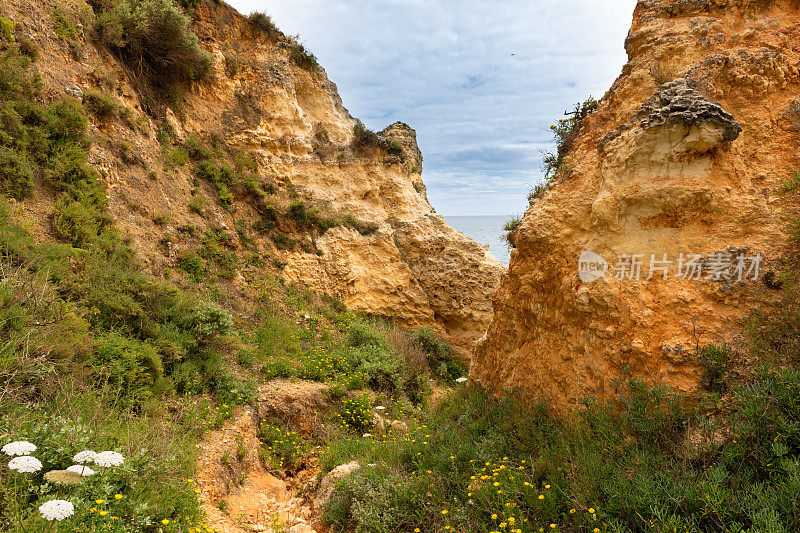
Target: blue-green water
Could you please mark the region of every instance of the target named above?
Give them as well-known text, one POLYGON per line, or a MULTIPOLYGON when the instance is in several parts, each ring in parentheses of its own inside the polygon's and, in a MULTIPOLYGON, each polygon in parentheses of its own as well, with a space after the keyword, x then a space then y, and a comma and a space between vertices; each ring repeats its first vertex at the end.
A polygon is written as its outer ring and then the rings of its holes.
POLYGON ((506 243, 503 237, 505 233, 503 229, 505 222, 513 217, 509 216, 445 216, 448 225, 470 237, 477 242, 483 245, 489 245, 489 250, 492 255, 505 265, 509 265, 510 253, 506 243))

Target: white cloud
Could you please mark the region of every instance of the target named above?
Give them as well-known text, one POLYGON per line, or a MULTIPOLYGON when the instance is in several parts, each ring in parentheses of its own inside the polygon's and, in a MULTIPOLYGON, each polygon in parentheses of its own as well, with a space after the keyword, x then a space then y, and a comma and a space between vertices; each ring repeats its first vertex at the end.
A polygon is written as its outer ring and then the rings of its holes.
POLYGON ((378 130, 399 119, 416 128, 424 159, 424 177, 432 204, 444 214, 510 214, 524 210, 529 186, 541 179, 539 150, 550 142, 549 125, 569 107, 591 95, 600 98, 625 63, 624 43, 636 0, 506 0, 502 2, 439 0, 270 0, 234 0, 230 3, 242 12, 266 11, 286 34, 301 34, 301 41, 314 53, 338 87, 346 107, 369 127, 378 130))

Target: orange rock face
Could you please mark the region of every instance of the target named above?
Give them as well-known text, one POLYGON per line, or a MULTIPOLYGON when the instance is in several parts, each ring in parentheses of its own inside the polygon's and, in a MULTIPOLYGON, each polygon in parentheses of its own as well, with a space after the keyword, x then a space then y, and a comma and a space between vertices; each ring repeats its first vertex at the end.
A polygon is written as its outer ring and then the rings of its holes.
POLYGON ((687 391, 697 387, 699 376, 693 348, 699 343, 734 341, 746 313, 771 295, 763 276, 777 267, 784 239, 782 180, 797 165, 800 118, 800 12, 796 1, 651 0, 638 2, 626 45, 629 61, 598 107, 585 121, 579 137, 547 193, 532 202, 519 227, 509 269, 493 297, 494 317, 486 335, 477 343, 470 375, 492 389, 517 387, 550 397, 561 409, 573 406, 583 397, 609 392, 620 375, 650 376, 687 391), (584 251, 596 253, 596 274, 580 276, 578 259, 584 251), (758 281, 753 267, 759 265, 758 281))

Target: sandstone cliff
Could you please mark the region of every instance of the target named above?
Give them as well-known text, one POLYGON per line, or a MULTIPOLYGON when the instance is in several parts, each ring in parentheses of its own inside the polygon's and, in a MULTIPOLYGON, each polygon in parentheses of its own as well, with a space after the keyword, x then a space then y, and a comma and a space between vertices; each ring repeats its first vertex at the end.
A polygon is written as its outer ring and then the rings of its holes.
MULTIPOLYGON (((267 23, 258 25, 224 4, 206 0, 191 9, 192 28, 213 60, 209 76, 189 84, 160 120, 148 114, 133 71, 97 40, 93 8, 81 0, 3 1, 2 14, 16 22, 16 35, 39 51, 34 67, 41 73, 45 95, 52 99, 67 96, 86 100, 89 94, 106 93, 120 112, 90 119, 94 139, 90 162, 101 171, 108 186, 110 206, 118 227, 130 240, 151 272, 168 278, 180 270, 181 257, 193 259, 208 230, 224 236, 222 250, 211 250, 221 258, 239 257, 234 272, 225 271, 234 288, 249 282, 248 270, 279 268, 284 278, 337 297, 356 310, 397 319, 408 326, 431 325, 448 334, 464 354, 488 324, 491 315, 490 296, 504 268, 473 241, 448 227, 428 202, 421 178, 422 159, 413 129, 398 122, 377 135, 367 131, 345 110, 336 89, 320 66, 299 64, 296 43, 267 23), (214 180, 198 179, 191 152, 207 150, 236 162, 241 161, 248 181, 223 187, 214 180)), ((19 204, 16 215, 26 218, 43 238, 53 238, 49 222, 54 196, 44 187, 33 198, 19 204)))
POLYGON ((798 163, 800 18, 797 2, 726 0, 639 0, 625 45, 629 61, 594 113, 584 120, 581 133, 548 192, 531 203, 515 235, 517 247, 493 300, 495 315, 486 336, 478 343, 470 374, 491 388, 518 387, 552 397, 562 408, 574 404, 582 397, 611 391, 615 379, 624 373, 654 377, 686 391, 698 385, 698 367, 692 351, 698 342, 732 342, 748 310, 771 295, 764 281, 778 265, 784 234, 781 214, 786 200, 780 193, 782 181, 798 163), (593 282, 581 282, 577 260, 584 250, 596 253, 609 264, 605 277, 593 282), (741 256, 748 270, 756 253, 764 254, 759 281, 739 281, 736 266, 741 256), (681 253, 685 272, 690 254, 701 254, 701 280, 677 278, 681 253), (624 267, 625 255, 642 254, 640 280, 624 267), (659 268, 649 281, 651 258, 670 261, 667 280, 659 268), (713 270, 722 256, 725 272, 713 270))

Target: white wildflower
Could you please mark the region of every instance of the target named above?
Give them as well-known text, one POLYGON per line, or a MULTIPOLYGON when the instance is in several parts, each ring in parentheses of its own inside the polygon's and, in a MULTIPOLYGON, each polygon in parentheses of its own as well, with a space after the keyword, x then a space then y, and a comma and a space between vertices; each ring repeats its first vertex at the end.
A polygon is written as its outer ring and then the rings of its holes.
POLYGON ((387 408, 384 406, 378 405, 380 406, 375 406, 375 409, 378 410, 384 410, 387 408))
POLYGON ((42 463, 34 457, 30 456, 19 456, 11 459, 8 464, 9 469, 17 471, 21 473, 35 473, 42 469, 42 463))
POLYGON ((367 437, 371 437, 371 434, 369 433, 364 433, 362 436, 362 437, 367 438, 367 437))
POLYGON ((27 441, 16 441, 7 444, 2 447, 2 452, 9 456, 27 456, 36 451, 37 447, 33 444, 27 441))
POLYGON ((57 500, 51 500, 43 504, 39 507, 39 511, 46 520, 51 521, 53 520, 60 521, 74 514, 74 507, 72 503, 68 501, 55 499, 57 500))
POLYGON ((65 469, 71 472, 77 473, 85 477, 93 475, 96 473, 94 470, 87 466, 83 465, 74 465, 65 469))
POLYGON ((458 383, 462 383, 468 381, 468 378, 464 377, 460 377, 455 380, 458 383))
POLYGON ((111 451, 104 451, 97 454, 94 459, 95 464, 105 467, 122 465, 124 462, 124 457, 117 452, 111 451))
POLYGON ((72 461, 76 463, 83 464, 90 463, 94 461, 97 453, 91 450, 84 450, 79 452, 73 457, 72 461))

